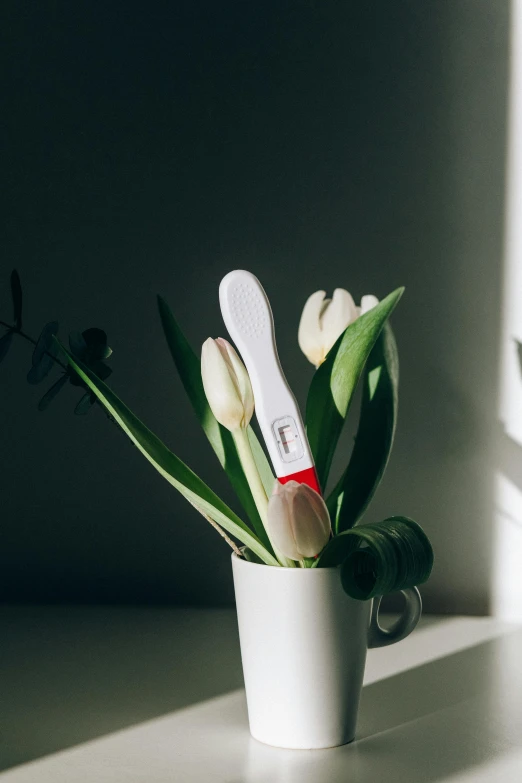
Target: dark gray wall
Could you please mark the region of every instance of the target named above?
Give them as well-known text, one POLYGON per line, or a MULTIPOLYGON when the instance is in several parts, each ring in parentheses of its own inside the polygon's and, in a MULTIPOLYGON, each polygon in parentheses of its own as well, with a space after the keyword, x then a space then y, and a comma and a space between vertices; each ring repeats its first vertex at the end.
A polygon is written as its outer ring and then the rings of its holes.
MULTIPOLYGON (((219 279, 233 267, 247 267, 261 278, 273 303, 282 362, 302 403, 313 370, 298 351, 295 334, 302 305, 312 290, 346 287, 357 297, 369 292, 382 296, 402 283, 408 288, 394 319, 402 359, 400 427, 392 464, 368 518, 402 512, 419 519, 431 536, 438 556, 434 575, 424 593, 429 610, 487 612, 491 561, 493 471, 490 444, 495 426, 503 216, 503 192, 508 46, 508 3, 482 0, 430 2, 210 2, 89 3, 5 3, 2 10, 4 38, 2 242, 0 317, 9 316, 8 273, 16 265, 24 282, 27 330, 35 334, 47 319, 58 318, 66 330, 96 325, 107 329, 114 352, 112 385, 128 404, 216 489, 232 499, 171 366, 155 309, 155 293, 164 294, 194 345, 224 333, 216 297, 219 279)), ((35 410, 39 391, 24 382, 31 351, 21 343, 0 368, 1 494, 0 594, 5 601, 137 601, 219 603, 233 600, 228 549, 204 521, 148 465, 98 409, 84 419, 71 415, 79 392, 68 387, 44 415, 35 410)))

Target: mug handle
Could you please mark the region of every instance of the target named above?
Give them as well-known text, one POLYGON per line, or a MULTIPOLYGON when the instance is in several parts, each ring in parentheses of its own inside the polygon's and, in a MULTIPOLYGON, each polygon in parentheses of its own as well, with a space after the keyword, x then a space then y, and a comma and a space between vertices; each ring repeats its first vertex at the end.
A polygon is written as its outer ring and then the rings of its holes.
POLYGON ((420 619, 422 611, 422 599, 417 587, 400 590, 405 599, 405 606, 402 614, 390 629, 383 629, 379 624, 378 615, 382 596, 376 596, 373 601, 370 623, 368 631, 368 648, 374 648, 386 646, 399 641, 405 638, 414 630, 420 619))

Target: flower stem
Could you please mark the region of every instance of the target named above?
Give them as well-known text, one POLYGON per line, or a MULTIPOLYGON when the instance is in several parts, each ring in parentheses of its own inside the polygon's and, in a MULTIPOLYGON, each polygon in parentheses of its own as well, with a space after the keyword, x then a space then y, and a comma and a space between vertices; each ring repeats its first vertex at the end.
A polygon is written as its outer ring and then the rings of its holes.
POLYGON ((239 458, 249 485, 258 512, 276 556, 281 565, 287 567, 295 567, 294 561, 287 558, 278 551, 272 540, 267 526, 268 506, 268 499, 257 468, 251 449, 246 429, 241 428, 232 431, 232 435, 238 452, 239 458))

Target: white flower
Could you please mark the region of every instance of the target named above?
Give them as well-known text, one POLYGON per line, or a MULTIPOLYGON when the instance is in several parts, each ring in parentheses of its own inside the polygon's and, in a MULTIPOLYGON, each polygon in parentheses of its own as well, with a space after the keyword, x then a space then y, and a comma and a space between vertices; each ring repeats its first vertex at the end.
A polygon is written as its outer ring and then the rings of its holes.
POLYGON ((326 291, 318 291, 311 295, 305 304, 301 317, 298 333, 299 346, 309 361, 317 367, 324 362, 327 354, 343 331, 362 314, 367 312, 378 303, 378 299, 372 295, 363 296, 361 300, 361 306, 357 307, 352 297, 348 291, 339 288, 334 291, 332 299, 325 299, 326 291))
POLYGON ((360 311, 360 315, 364 315, 367 312, 374 308, 379 302, 378 298, 371 294, 369 295, 364 295, 361 299, 360 311))
POLYGON ((254 397, 249 377, 246 368, 230 343, 222 338, 213 339, 209 337, 202 346, 201 365, 201 370, 204 389, 210 407, 218 422, 231 431, 248 426, 254 410, 254 397))
POLYGON ((292 480, 284 484, 276 483, 268 504, 267 530, 273 544, 283 555, 293 560, 301 560, 305 557, 312 557, 319 554, 329 540, 331 529, 329 514, 323 499, 317 492, 307 485, 292 480))

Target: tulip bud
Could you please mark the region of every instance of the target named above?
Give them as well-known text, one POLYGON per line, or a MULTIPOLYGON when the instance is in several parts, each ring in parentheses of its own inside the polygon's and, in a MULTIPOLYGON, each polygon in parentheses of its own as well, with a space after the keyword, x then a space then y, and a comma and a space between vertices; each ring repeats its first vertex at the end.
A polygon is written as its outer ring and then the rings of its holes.
POLYGON ((246 369, 233 347, 223 338, 212 339, 208 338, 202 346, 201 367, 202 379, 205 393, 210 407, 218 422, 231 431, 247 427, 253 414, 254 408, 254 397, 249 377, 246 369))
POLYGON ((318 291, 311 295, 304 306, 299 326, 298 337, 299 346, 309 361, 317 367, 325 360, 327 354, 346 327, 356 319, 358 315, 357 308, 351 295, 345 289, 335 289, 332 299, 325 299, 325 291, 318 291))
POLYGON ((299 560, 319 554, 329 540, 331 529, 329 514, 323 499, 317 492, 307 485, 292 480, 283 485, 277 482, 268 504, 267 531, 275 547, 284 555, 292 560, 299 560))

